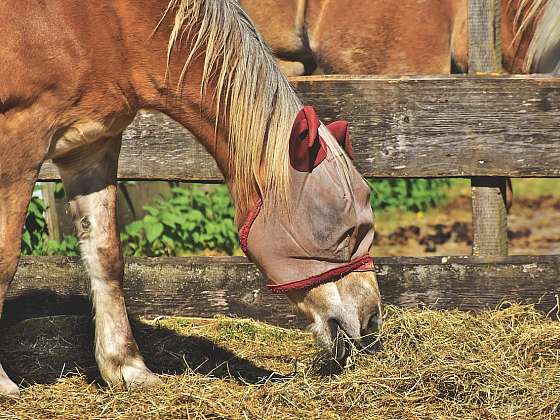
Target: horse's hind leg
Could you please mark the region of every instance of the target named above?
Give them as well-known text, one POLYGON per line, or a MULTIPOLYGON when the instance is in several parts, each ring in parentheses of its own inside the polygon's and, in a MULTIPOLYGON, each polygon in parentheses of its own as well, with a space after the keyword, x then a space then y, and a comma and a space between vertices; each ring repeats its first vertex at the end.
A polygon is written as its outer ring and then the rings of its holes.
MULTIPOLYGON (((9 163, 4 163, 4 168, 0 167, 0 317, 2 311, 7 292, 16 270, 21 248, 21 234, 25 220, 27 207, 31 196, 36 177, 36 168, 27 172, 20 167, 8 168, 9 163)), ((10 380, 0 364, 0 395, 18 396, 19 392, 17 385, 10 380)), ((2 152, 2 145, 0 145, 0 152, 2 152)))
POLYGON ((133 336, 127 315, 123 293, 123 281, 124 267, 116 216, 116 174, 120 144, 120 137, 98 141, 55 161, 59 169, 70 204, 70 210, 79 239, 82 256, 90 277, 92 298, 95 311, 95 355, 103 379, 111 386, 124 382, 127 386, 146 386, 160 381, 146 367, 133 336))

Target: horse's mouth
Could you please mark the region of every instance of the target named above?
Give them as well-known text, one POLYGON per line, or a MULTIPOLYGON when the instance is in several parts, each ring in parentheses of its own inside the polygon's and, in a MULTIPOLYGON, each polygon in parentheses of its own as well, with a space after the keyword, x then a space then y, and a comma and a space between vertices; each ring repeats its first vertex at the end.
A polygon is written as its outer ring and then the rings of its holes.
POLYGON ((358 336, 352 336, 344 327, 342 323, 335 319, 329 320, 329 326, 331 333, 332 340, 330 346, 331 350, 330 354, 331 358, 344 365, 348 357, 363 353, 368 354, 373 354, 381 349, 381 342, 378 327, 368 329, 358 336))

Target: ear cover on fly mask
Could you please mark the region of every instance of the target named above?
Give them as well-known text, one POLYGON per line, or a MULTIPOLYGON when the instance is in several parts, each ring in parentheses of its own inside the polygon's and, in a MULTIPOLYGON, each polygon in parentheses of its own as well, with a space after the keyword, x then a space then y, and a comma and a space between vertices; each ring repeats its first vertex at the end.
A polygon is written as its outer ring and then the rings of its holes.
POLYGON ((326 126, 328 129, 336 139, 340 145, 345 151, 352 160, 355 159, 352 145, 350 139, 349 129, 349 125, 347 121, 340 121, 336 121, 326 126))
MULTIPOLYGON (((322 163, 327 156, 327 147, 324 140, 320 137, 319 133, 320 121, 313 107, 308 106, 303 108, 297 116, 294 122, 290 138, 289 153, 291 166, 295 169, 301 172, 310 172, 322 163)), ((354 154, 350 139, 348 121, 336 121, 326 126, 330 132, 352 160, 354 160, 354 154)))
POLYGON ((290 162, 293 168, 301 172, 310 172, 320 164, 327 157, 327 147, 324 141, 319 135, 318 131, 320 122, 314 109, 308 106, 303 108, 297 116, 292 128, 289 148, 290 162))

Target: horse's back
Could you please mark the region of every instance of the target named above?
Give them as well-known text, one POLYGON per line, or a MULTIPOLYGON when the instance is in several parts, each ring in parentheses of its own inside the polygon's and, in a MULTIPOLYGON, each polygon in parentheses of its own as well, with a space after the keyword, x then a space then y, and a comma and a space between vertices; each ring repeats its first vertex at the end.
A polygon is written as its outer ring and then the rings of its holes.
POLYGON ((0 68, 0 96, 23 96, 36 97, 39 93, 57 88, 75 88, 84 77, 94 61, 98 60, 97 54, 107 54, 112 51, 107 42, 112 33, 111 14, 103 5, 105 1, 93 2, 83 2, 67 0, 2 0, 0 4, 0 68))
POLYGON ((114 7, 117 1, 103 0, 96 2, 84 2, 68 0, 2 0, 0 4, 0 116, 0 144, 14 138, 50 143, 54 139, 56 143, 56 151, 52 142, 49 153, 60 154, 80 145, 120 131, 129 123, 131 112, 128 108, 128 100, 121 86, 127 86, 128 74, 126 64, 125 44, 120 32, 120 22, 114 7))

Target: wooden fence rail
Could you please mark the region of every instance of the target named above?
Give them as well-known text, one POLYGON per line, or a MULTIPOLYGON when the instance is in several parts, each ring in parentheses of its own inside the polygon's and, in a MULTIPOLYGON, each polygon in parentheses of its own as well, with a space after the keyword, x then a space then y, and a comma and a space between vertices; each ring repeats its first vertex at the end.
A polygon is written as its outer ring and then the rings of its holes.
MULTIPOLYGON (((560 292, 560 256, 523 257, 523 256, 490 258, 470 257, 437 257, 421 258, 399 257, 381 257, 376 259, 376 270, 385 303, 408 307, 427 306, 440 309, 460 308, 464 310, 477 310, 495 308, 505 301, 535 303, 539 309, 557 315, 556 303, 560 292)), ((191 257, 187 258, 128 258, 125 271, 125 293, 129 312, 135 315, 150 316, 164 315, 207 316, 224 315, 250 317, 285 326, 303 325, 303 320, 295 315, 293 308, 284 295, 274 295, 264 287, 264 281, 256 266, 241 257, 191 257)), ((5 318, 8 322, 38 316, 74 313, 87 313, 90 309, 87 297, 89 282, 86 273, 78 258, 44 257, 24 257, 21 262, 8 299, 5 318)))
MULTIPOLYGON (((348 76, 313 76, 292 80, 304 103, 314 104, 323 120, 346 119, 350 121, 357 167, 366 177, 468 177, 475 176, 560 177, 560 77, 542 76, 515 76, 470 78, 465 76, 388 78, 348 76)), ((211 157, 186 130, 161 114, 142 112, 125 133, 119 171, 120 179, 153 180, 175 180, 205 182, 220 182, 222 177, 211 157)), ((40 173, 41 180, 55 180, 59 178, 56 168, 47 162, 40 173)))

